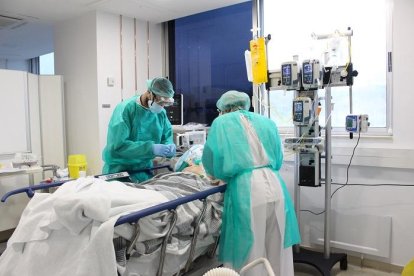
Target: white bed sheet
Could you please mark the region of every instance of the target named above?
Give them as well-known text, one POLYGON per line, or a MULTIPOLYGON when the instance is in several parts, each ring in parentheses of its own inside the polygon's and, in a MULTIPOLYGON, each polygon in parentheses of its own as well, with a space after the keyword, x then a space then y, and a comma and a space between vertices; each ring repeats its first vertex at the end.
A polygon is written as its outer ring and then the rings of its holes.
POLYGON ((36 276, 52 275, 57 276, 75 275, 100 276, 112 276, 117 275, 117 269, 113 244, 114 225, 119 216, 134 211, 139 210, 168 201, 163 195, 155 191, 135 189, 127 186, 120 182, 107 182, 93 178, 81 178, 77 180, 65 183, 54 194, 35 194, 24 211, 18 226, 9 241, 6 250, 0 257, 0 275, 15 276, 27 275, 36 276))

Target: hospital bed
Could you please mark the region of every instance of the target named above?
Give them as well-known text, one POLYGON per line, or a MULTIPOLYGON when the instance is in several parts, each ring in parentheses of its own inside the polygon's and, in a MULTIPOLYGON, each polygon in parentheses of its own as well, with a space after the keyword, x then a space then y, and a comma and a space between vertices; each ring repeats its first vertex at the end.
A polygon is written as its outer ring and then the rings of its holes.
MULTIPOLYGON (((200 275, 218 264, 214 257, 219 237, 219 228, 214 231, 210 231, 212 236, 206 237, 206 214, 212 212, 211 204, 218 204, 209 199, 215 196, 219 198, 226 189, 225 185, 209 187, 198 192, 177 197, 168 201, 120 216, 114 224, 113 244, 116 257, 118 275, 177 275, 200 275), (173 253, 169 254, 168 248, 174 240, 179 245, 182 241, 176 239, 182 234, 178 231, 181 211, 189 208, 189 204, 196 204, 200 207, 200 211, 193 218, 191 225, 192 233, 186 233, 185 247, 178 247, 180 254, 173 253), (145 240, 150 233, 145 233, 146 226, 144 222, 153 220, 162 221, 164 227, 158 239, 152 240, 145 240), (204 270, 196 265, 201 263, 205 266, 204 270), (157 245, 150 250, 150 252, 146 252, 154 243, 157 245), (175 266, 175 271, 171 268, 175 266)), ((5 202, 9 196, 20 193, 25 193, 30 197, 34 196, 36 190, 45 190, 65 184, 67 181, 40 184, 19 189, 6 193, 0 201, 5 202)), ((167 175, 156 178, 154 183, 149 183, 142 185, 151 190, 163 189, 156 185, 158 180, 165 179, 167 175)), ((167 166, 159 166, 150 170, 165 168, 167 166)), ((173 173, 170 177, 179 177, 173 173)))

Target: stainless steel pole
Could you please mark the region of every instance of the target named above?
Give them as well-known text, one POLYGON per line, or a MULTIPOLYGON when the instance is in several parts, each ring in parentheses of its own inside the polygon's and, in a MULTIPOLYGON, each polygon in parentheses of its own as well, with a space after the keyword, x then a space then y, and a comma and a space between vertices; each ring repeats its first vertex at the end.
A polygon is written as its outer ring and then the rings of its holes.
MULTIPOLYGON (((353 114, 353 92, 352 85, 350 85, 349 88, 349 98, 350 110, 350 114, 353 114)), ((349 59, 349 63, 351 63, 352 62, 351 57, 351 36, 348 36, 348 49, 349 59)), ((348 65, 349 67, 349 64, 348 65)), ((352 72, 351 73, 352 75, 352 72)))
MULTIPOLYGON (((297 218, 298 223, 300 226, 300 194, 299 177, 299 152, 295 152, 294 163, 294 198, 295 210, 297 218)), ((301 134, 298 126, 294 126, 294 137, 301 137, 301 134)), ((300 245, 295 245, 294 248, 295 252, 298 253, 300 252, 300 245)), ((296 90, 295 94, 295 98, 298 97, 298 93, 296 90)))
POLYGON ((327 260, 330 256, 330 238, 331 222, 330 218, 331 212, 331 202, 330 198, 331 194, 331 115, 332 111, 331 96, 331 88, 326 86, 325 91, 325 98, 326 112, 325 116, 326 120, 325 131, 325 206, 324 229, 324 256, 327 260))

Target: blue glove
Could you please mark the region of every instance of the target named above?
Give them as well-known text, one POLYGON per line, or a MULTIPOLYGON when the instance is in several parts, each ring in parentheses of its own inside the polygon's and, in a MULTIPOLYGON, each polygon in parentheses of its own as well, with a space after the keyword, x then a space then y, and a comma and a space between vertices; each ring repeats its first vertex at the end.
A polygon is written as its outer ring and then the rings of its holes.
POLYGON ((167 157, 171 157, 175 156, 176 152, 176 145, 174 144, 170 144, 166 146, 169 147, 169 154, 168 152, 167 157))
POLYGON ((170 154, 170 149, 169 145, 159 144, 154 144, 153 147, 153 154, 157 156, 160 156, 165 157, 170 154))

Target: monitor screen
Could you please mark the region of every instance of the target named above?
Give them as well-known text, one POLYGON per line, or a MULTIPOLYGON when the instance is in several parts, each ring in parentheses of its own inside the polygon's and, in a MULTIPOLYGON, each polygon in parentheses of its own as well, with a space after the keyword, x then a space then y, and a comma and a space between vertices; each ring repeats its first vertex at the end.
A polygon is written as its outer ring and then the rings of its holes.
POLYGON ((312 64, 308 62, 304 63, 303 64, 303 83, 306 84, 312 84, 313 82, 313 71, 312 64))
POLYGON ((282 85, 284 85, 288 86, 292 84, 292 75, 291 64, 286 64, 282 65, 282 85))
POLYGON ((283 65, 282 68, 283 75, 285 75, 290 76, 291 74, 291 65, 289 64, 285 65, 283 65))
POLYGON ((181 94, 175 93, 174 96, 174 101, 173 105, 166 107, 165 107, 168 119, 169 119, 172 125, 183 125, 183 95, 181 94))
POLYGON ((303 102, 301 101, 295 101, 294 104, 294 112, 297 113, 302 112, 303 110, 303 102))
POLYGON ((293 121, 301 123, 302 122, 304 117, 303 110, 303 101, 293 101, 293 121))

